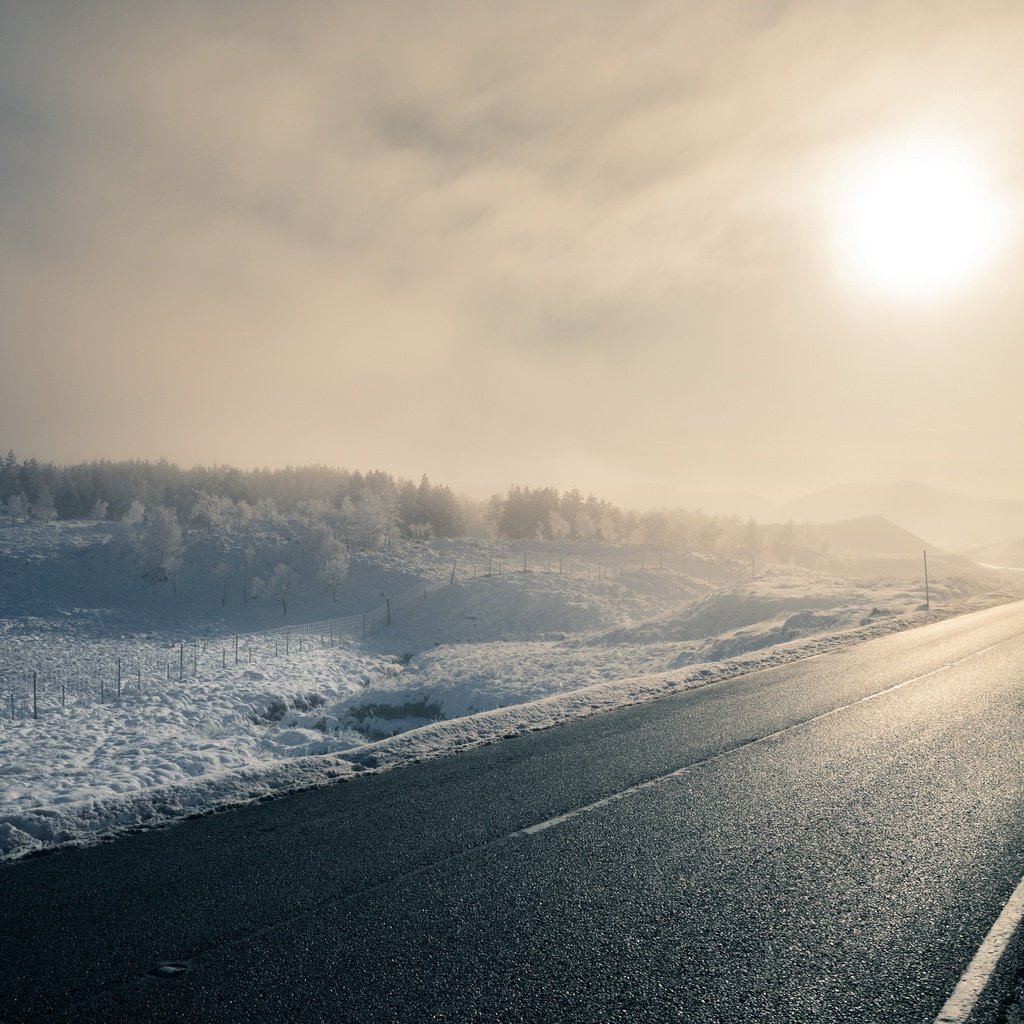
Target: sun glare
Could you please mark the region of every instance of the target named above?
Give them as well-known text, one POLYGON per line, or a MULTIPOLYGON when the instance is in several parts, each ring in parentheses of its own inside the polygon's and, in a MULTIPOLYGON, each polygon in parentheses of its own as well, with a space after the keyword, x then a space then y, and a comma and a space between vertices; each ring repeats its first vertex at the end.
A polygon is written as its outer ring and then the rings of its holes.
POLYGON ((844 262, 860 280, 899 297, 916 298, 936 295, 970 281, 986 266, 996 247, 999 223, 996 201, 976 166, 953 151, 903 152, 861 170, 849 184, 841 204, 843 225, 840 242, 844 262))

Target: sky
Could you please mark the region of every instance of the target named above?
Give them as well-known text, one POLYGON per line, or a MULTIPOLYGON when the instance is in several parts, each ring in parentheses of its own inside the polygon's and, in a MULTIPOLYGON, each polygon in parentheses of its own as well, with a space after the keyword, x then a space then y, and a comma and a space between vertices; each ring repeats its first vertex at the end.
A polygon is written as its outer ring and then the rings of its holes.
MULTIPOLYGON (((1024 207, 1024 12, 1007 2, 604 0, 376 2, 229 0, 153 4, 0 0, 0 447, 45 460, 144 458, 251 466, 320 463, 431 479, 482 497, 513 482, 592 490, 651 483, 687 490, 747 490, 779 500, 844 481, 913 479, 970 494, 1024 498, 1024 379, 1021 212, 1024 207), (922 149, 969 168, 988 215, 985 253, 925 290, 882 280, 877 247, 907 265, 938 251, 967 252, 966 236, 925 238, 907 252, 883 232, 866 258, 850 239, 878 170, 922 149)), ((932 228, 961 207, 940 197, 923 217, 932 228)))

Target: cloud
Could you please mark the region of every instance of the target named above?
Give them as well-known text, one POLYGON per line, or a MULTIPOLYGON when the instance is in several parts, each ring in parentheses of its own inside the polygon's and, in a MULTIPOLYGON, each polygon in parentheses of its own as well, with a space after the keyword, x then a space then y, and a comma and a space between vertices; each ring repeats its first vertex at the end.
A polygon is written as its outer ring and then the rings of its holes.
MULTIPOLYGON (((293 5, 226 3, 6 5, 0 15, 0 213, 1 329, 15 349, 0 388, 0 427, 21 450, 59 458, 130 454, 212 461, 374 461, 413 475, 437 462, 457 470, 463 488, 500 461, 525 480, 531 451, 544 450, 551 465, 605 465, 608 479, 667 472, 711 474, 716 454, 695 452, 692 437, 716 437, 750 476, 789 437, 801 411, 841 432, 845 381, 811 369, 806 339, 843 337, 843 346, 872 350, 867 320, 849 313, 829 276, 826 229, 831 173, 878 137, 925 124, 973 130, 1005 181, 1019 171, 1020 28, 1009 3, 923 4, 597 2, 332 4, 309 0, 293 5), (673 438, 681 451, 673 470, 663 468, 673 438), (680 399, 665 382, 687 380, 680 399)), ((807 448, 792 476, 809 477, 830 451, 829 436, 807 448)), ((910 420, 910 408, 885 420, 891 431, 910 420)), ((856 458, 869 461, 870 435, 856 458)))

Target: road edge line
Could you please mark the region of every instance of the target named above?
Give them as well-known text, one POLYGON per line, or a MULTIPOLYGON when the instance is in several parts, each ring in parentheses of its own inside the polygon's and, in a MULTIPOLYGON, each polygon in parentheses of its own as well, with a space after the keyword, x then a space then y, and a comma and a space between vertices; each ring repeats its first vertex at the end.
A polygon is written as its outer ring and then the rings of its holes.
POLYGON ((1024 916, 1024 877, 1016 887, 947 1001, 935 1019, 934 1024, 964 1024, 969 1018, 1024 916))

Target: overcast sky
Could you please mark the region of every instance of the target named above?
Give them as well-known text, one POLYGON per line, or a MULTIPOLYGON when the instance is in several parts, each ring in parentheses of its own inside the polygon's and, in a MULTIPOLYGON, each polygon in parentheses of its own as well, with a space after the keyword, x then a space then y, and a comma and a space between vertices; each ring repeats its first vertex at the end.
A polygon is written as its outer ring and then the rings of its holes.
POLYGON ((918 136, 940 139, 974 156, 1008 226, 1016 222, 1024 186, 1024 11, 1018 2, 685 2, 487 2, 58 2, 0 0, 0 446, 48 460, 137 457, 249 466, 317 462, 431 478, 482 496, 511 482, 597 489, 648 481, 686 489, 748 489, 777 499, 841 481, 914 479, 975 494, 1024 497, 1024 249, 1014 227, 981 273, 927 298, 888 295, 849 280, 838 235, 849 178, 864 161, 918 136))

